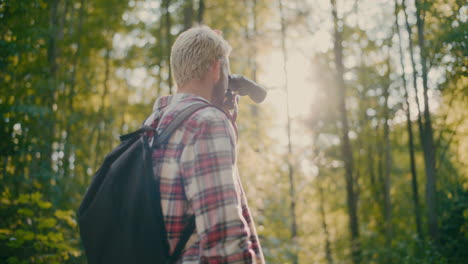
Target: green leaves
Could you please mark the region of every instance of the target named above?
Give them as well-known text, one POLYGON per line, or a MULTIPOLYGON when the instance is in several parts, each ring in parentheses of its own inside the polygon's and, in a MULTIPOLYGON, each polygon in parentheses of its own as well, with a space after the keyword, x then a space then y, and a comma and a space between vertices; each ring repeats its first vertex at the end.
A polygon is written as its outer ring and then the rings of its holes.
POLYGON ((19 204, 31 204, 37 206, 42 209, 47 209, 52 207, 52 205, 50 202, 42 200, 42 194, 38 192, 35 192, 31 194, 21 194, 19 198, 15 201, 19 204))
MULTIPOLYGON (((184 8, 190 1, 180 0, 168 1, 170 13, 168 24, 161 1, 81 0, 69 1, 23 0, 0 1, 0 178, 0 263, 84 263, 74 211, 78 206, 95 170, 108 152, 118 142, 117 135, 134 130, 151 111, 151 106, 156 97, 169 93, 169 52, 171 43, 182 29, 187 18, 184 8), (133 86, 135 68, 145 72, 141 87, 133 86), (53 3, 58 3, 54 18, 51 11, 53 3)), ((439 253, 429 242, 414 238, 407 139, 402 116, 398 58, 394 39, 397 35, 392 28, 392 1, 367 1, 375 10, 367 9, 368 3, 343 5, 343 42, 347 94, 346 101, 355 107, 349 108, 350 128, 357 137, 351 141, 354 149, 356 179, 359 183, 359 212, 363 254, 369 262, 381 263, 384 254, 392 254, 404 263, 445 263, 444 257, 467 259, 462 247, 468 239, 468 203, 466 198, 468 158, 466 135, 468 125, 466 114, 467 79, 466 74, 466 8, 460 0, 426 1, 427 51, 431 68, 431 91, 440 107, 434 107, 434 128, 444 144, 434 152, 444 157, 437 161, 439 191, 452 194, 449 199, 442 194, 439 200, 444 253, 439 253), (382 98, 382 87, 391 87, 390 100, 397 102, 389 111, 393 117, 390 134, 393 162, 391 191, 395 226, 393 250, 383 248, 381 201, 379 175, 386 169, 382 162, 382 113, 386 106, 382 98), (387 66, 383 60, 388 55, 390 59, 390 76, 383 75, 387 66)), ((283 155, 283 147, 277 137, 282 109, 274 105, 253 105, 242 99, 238 121, 240 135, 238 165, 268 263, 286 263, 291 261, 290 225, 287 159, 293 160, 297 188, 297 213, 299 229, 300 263, 327 263, 323 248, 326 240, 320 217, 317 186, 323 186, 324 221, 327 225, 334 263, 347 263, 350 259, 344 180, 340 163, 335 163, 341 156, 338 126, 339 120, 331 55, 329 35, 333 35, 328 0, 314 2, 309 11, 307 1, 285 1, 285 18, 293 40, 287 39, 288 46, 310 57, 321 78, 302 76, 314 81, 303 90, 315 89, 310 117, 293 118, 293 156, 283 155), (312 54, 316 44, 324 45, 323 54, 312 54), (302 30, 311 26, 321 30, 314 32, 302 30), (302 170, 313 165, 317 172, 302 170), (306 146, 301 138, 314 140, 306 146), (310 134, 301 128, 311 127, 310 134)), ((233 48, 231 67, 233 71, 263 81, 270 76, 268 63, 277 64, 279 38, 276 0, 257 0, 233 1, 205 0, 204 22, 213 28, 221 29, 233 48)), ((420 194, 423 202, 424 161, 416 137, 416 160, 420 194)), ((407 84, 411 84, 409 53, 405 54, 407 84)), ((414 20, 414 2, 407 0, 410 22, 414 20)), ((410 97, 413 122, 417 107, 414 93, 410 97)), ((192 21, 196 19, 200 1, 193 1, 192 21)), ((409 49, 408 37, 403 37, 403 49, 409 49)), ((298 74, 291 72, 291 80, 295 81, 298 74)), ((291 65, 297 54, 291 54, 291 65)), ((338 6, 348 1, 337 1, 338 6)))
POLYGON ((69 210, 56 210, 52 207, 52 203, 43 198, 42 192, 34 192, 30 194, 21 194, 15 199, 7 192, 2 192, 0 199, 0 213, 3 217, 1 221, 2 227, 0 230, 0 248, 4 249, 4 252, 0 252, 0 262, 13 263, 62 263, 72 256, 76 258, 80 256, 81 252, 78 247, 76 223, 73 211, 69 210))
POLYGON ((54 214, 56 218, 65 221, 69 226, 74 227, 78 226, 77 225, 77 223, 75 219, 73 218, 74 212, 70 210, 64 211, 60 210, 56 210, 54 214))
POLYGON ((31 210, 27 208, 21 208, 17 210, 18 214, 25 216, 33 216, 34 214, 35 213, 31 210))
POLYGON ((52 228, 57 224, 57 220, 53 218, 40 218, 36 221, 38 221, 38 228, 41 229, 48 229, 52 228))

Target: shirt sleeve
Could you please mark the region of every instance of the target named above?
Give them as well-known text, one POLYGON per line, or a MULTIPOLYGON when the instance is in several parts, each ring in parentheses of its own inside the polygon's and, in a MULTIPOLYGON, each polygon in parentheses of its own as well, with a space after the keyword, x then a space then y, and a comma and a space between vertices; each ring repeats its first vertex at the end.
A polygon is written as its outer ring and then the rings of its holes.
POLYGON ((242 211, 244 218, 249 226, 250 232, 251 230, 249 239, 252 244, 251 245, 252 250, 255 252, 256 256, 256 263, 259 264, 264 264, 265 262, 262 250, 256 230, 254 222, 251 216, 252 215, 247 205, 247 200, 245 194, 245 192, 241 185, 239 180, 239 184, 241 187, 242 207, 242 211))
POLYGON ((233 138, 233 132, 227 119, 219 118, 213 118, 202 121, 191 143, 185 147, 181 156, 182 173, 186 195, 195 215, 196 227, 200 242, 200 262, 212 264, 235 263, 255 263, 256 255, 252 247, 249 228, 242 211, 241 188, 238 181, 236 171, 236 151, 233 138))

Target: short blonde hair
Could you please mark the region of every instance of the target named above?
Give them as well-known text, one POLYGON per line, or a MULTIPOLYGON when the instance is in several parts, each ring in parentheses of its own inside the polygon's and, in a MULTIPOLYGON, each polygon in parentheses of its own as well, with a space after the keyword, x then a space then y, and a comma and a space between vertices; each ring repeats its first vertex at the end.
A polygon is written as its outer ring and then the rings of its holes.
POLYGON ((210 67, 215 61, 217 59, 223 60, 229 56, 231 49, 231 47, 223 37, 207 26, 197 26, 186 31, 179 35, 172 47, 171 52, 171 69, 177 86, 180 86, 193 79, 202 79, 210 67))

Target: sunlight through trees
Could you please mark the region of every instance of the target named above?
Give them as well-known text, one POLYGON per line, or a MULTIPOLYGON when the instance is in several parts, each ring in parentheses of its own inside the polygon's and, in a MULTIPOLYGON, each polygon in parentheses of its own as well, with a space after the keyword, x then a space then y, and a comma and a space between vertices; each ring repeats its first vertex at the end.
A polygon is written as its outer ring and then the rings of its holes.
POLYGON ((354 0, 254 0, 232 1, 210 0, 0 0, 0 158, 0 263, 86 263, 74 215, 92 176, 108 152, 119 143, 118 136, 137 129, 151 112, 156 97, 178 92, 173 82, 169 58, 172 43, 183 30, 202 23, 221 31, 232 47, 231 72, 242 74, 267 88, 269 92, 266 102, 258 105, 246 98, 240 99, 239 122, 238 163, 267 263, 451 263, 455 264, 468 262, 468 129, 467 27, 468 5, 462 0, 354 0))

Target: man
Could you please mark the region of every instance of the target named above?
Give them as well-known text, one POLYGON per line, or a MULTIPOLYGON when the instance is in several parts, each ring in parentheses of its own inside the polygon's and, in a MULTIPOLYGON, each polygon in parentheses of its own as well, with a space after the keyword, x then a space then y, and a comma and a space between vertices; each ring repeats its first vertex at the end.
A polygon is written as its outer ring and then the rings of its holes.
POLYGON ((178 263, 264 263, 263 256, 236 167, 236 132, 228 111, 223 111, 228 103, 225 97, 228 83, 230 47, 220 33, 204 26, 190 29, 182 33, 173 44, 171 54, 171 67, 178 90, 176 95, 161 97, 155 102, 152 115, 148 119, 145 124, 157 127, 158 133, 171 122, 177 113, 193 104, 203 102, 209 106, 195 112, 172 134, 168 144, 153 153, 154 175, 161 175, 160 182, 161 200, 166 230, 172 254, 183 230, 191 216, 195 215, 196 231, 192 234, 178 263))

